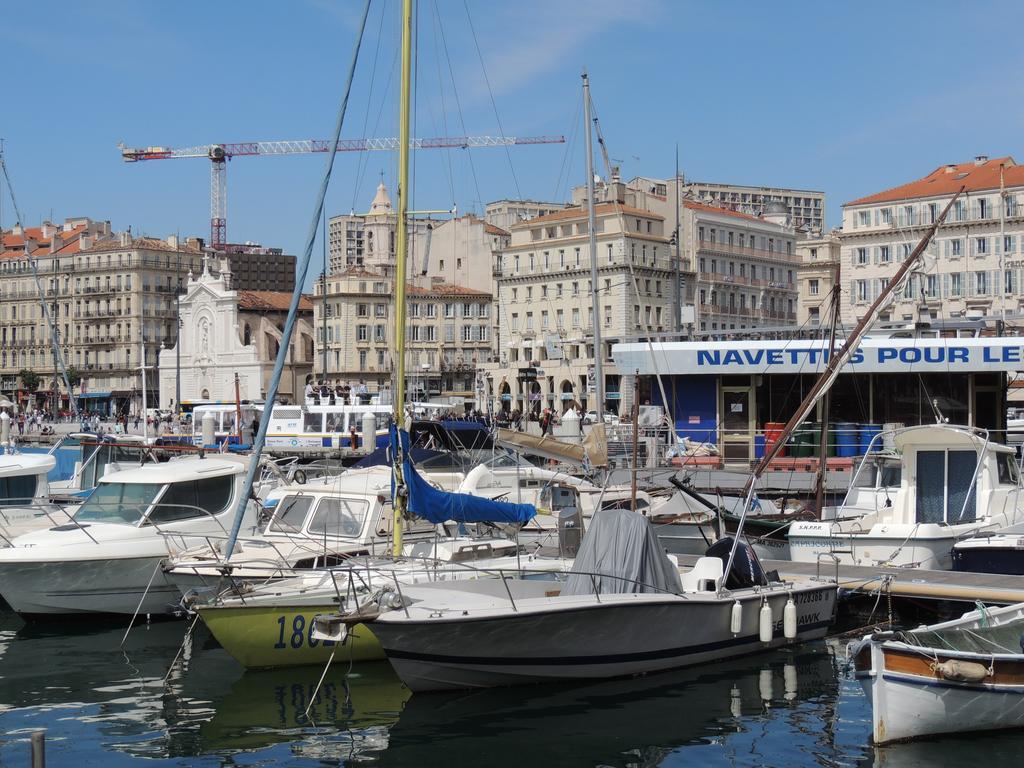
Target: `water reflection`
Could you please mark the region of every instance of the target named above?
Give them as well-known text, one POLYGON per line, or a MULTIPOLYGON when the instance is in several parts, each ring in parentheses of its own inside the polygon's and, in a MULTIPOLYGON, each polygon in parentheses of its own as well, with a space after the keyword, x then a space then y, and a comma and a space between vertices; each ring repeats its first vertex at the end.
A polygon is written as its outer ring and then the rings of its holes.
POLYGON ((541 764, 631 766, 656 766, 682 747, 695 747, 693 758, 707 760, 742 756, 743 763, 758 753, 770 764, 809 762, 814 754, 830 751, 832 712, 837 686, 832 655, 820 644, 792 652, 768 654, 740 661, 645 678, 560 687, 526 687, 457 694, 416 695, 411 698, 390 735, 390 743, 380 762, 387 767, 438 763, 467 764, 485 754, 491 766, 541 764), (429 746, 442 739, 446 746, 443 754, 429 746), (775 730, 788 731, 784 738, 771 738, 775 730))
POLYGON ((47 729, 50 763, 130 763, 141 757, 166 765, 371 763, 386 766, 516 765, 663 766, 694 762, 704 764, 810 765, 825 763, 903 765, 865 746, 870 729, 864 700, 855 684, 837 673, 837 662, 824 643, 651 677, 567 686, 543 686, 410 696, 386 663, 358 665, 349 672, 347 660, 337 659, 317 690, 322 668, 244 672, 201 628, 182 645, 183 623, 168 623, 136 628, 120 650, 123 626, 85 627, 24 626, 14 618, 0 618, 0 764, 22 764, 27 756, 26 734, 37 727, 47 729))

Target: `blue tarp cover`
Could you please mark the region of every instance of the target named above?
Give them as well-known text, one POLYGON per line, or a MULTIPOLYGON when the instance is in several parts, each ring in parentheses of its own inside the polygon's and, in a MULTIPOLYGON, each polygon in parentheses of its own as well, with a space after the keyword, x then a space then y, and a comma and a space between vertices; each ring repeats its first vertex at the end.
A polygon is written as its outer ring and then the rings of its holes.
POLYGON ((400 437, 404 451, 403 474, 408 492, 408 510, 413 514, 436 524, 451 521, 461 522, 526 523, 535 516, 536 510, 533 505, 494 501, 469 494, 455 493, 436 489, 419 475, 408 455, 409 439, 408 433, 391 426, 391 443, 394 450, 400 437))

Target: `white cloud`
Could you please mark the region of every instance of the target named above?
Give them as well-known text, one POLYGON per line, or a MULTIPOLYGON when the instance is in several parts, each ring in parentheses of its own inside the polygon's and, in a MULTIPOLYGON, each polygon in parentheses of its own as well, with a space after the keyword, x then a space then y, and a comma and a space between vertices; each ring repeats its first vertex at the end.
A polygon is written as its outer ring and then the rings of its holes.
MULTIPOLYGON (((469 3, 488 77, 495 96, 534 84, 543 76, 574 59, 583 64, 597 56, 615 55, 614 50, 603 49, 584 55, 584 47, 600 34, 617 25, 652 23, 660 16, 661 4, 659 0, 589 0, 585 2, 561 2, 557 0, 526 0, 508 4, 487 17, 481 12, 485 5, 469 3)), ((473 98, 487 92, 482 76, 468 78, 473 98)), ((452 17, 465 16, 456 12, 455 3, 438 3, 452 17)), ((465 44, 472 62, 478 62, 471 38, 465 44)), ((446 31, 449 46, 454 46, 452 33, 446 31)), ((470 35, 467 21, 465 35, 470 35)))

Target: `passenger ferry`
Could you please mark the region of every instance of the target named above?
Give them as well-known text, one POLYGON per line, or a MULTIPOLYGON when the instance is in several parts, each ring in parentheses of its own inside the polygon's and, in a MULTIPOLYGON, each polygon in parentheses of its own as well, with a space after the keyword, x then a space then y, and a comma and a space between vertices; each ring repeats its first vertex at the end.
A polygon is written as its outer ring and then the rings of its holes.
POLYGON ((253 436, 252 426, 254 421, 260 419, 264 408, 263 404, 243 403, 239 406, 234 402, 217 402, 193 406, 191 413, 192 444, 202 446, 202 422, 207 413, 214 416, 214 430, 217 445, 226 441, 231 445, 251 445, 253 436), (239 409, 241 413, 241 424, 237 424, 239 409))
POLYGON ((272 411, 266 439, 266 448, 271 449, 340 449, 365 448, 362 431, 364 414, 372 413, 376 420, 376 434, 375 447, 384 447, 388 440, 388 427, 391 419, 392 405, 295 405, 275 405, 272 411), (353 429, 357 435, 353 439, 353 429))

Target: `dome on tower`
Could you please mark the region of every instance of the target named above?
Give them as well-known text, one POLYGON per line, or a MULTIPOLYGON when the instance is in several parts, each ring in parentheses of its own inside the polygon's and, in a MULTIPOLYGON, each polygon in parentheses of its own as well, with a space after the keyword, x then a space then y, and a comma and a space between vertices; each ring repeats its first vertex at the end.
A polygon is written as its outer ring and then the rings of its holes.
POLYGON ((371 204, 370 208, 369 215, 385 215, 393 212, 392 202, 388 194, 386 187, 382 181, 377 188, 376 194, 371 204))

